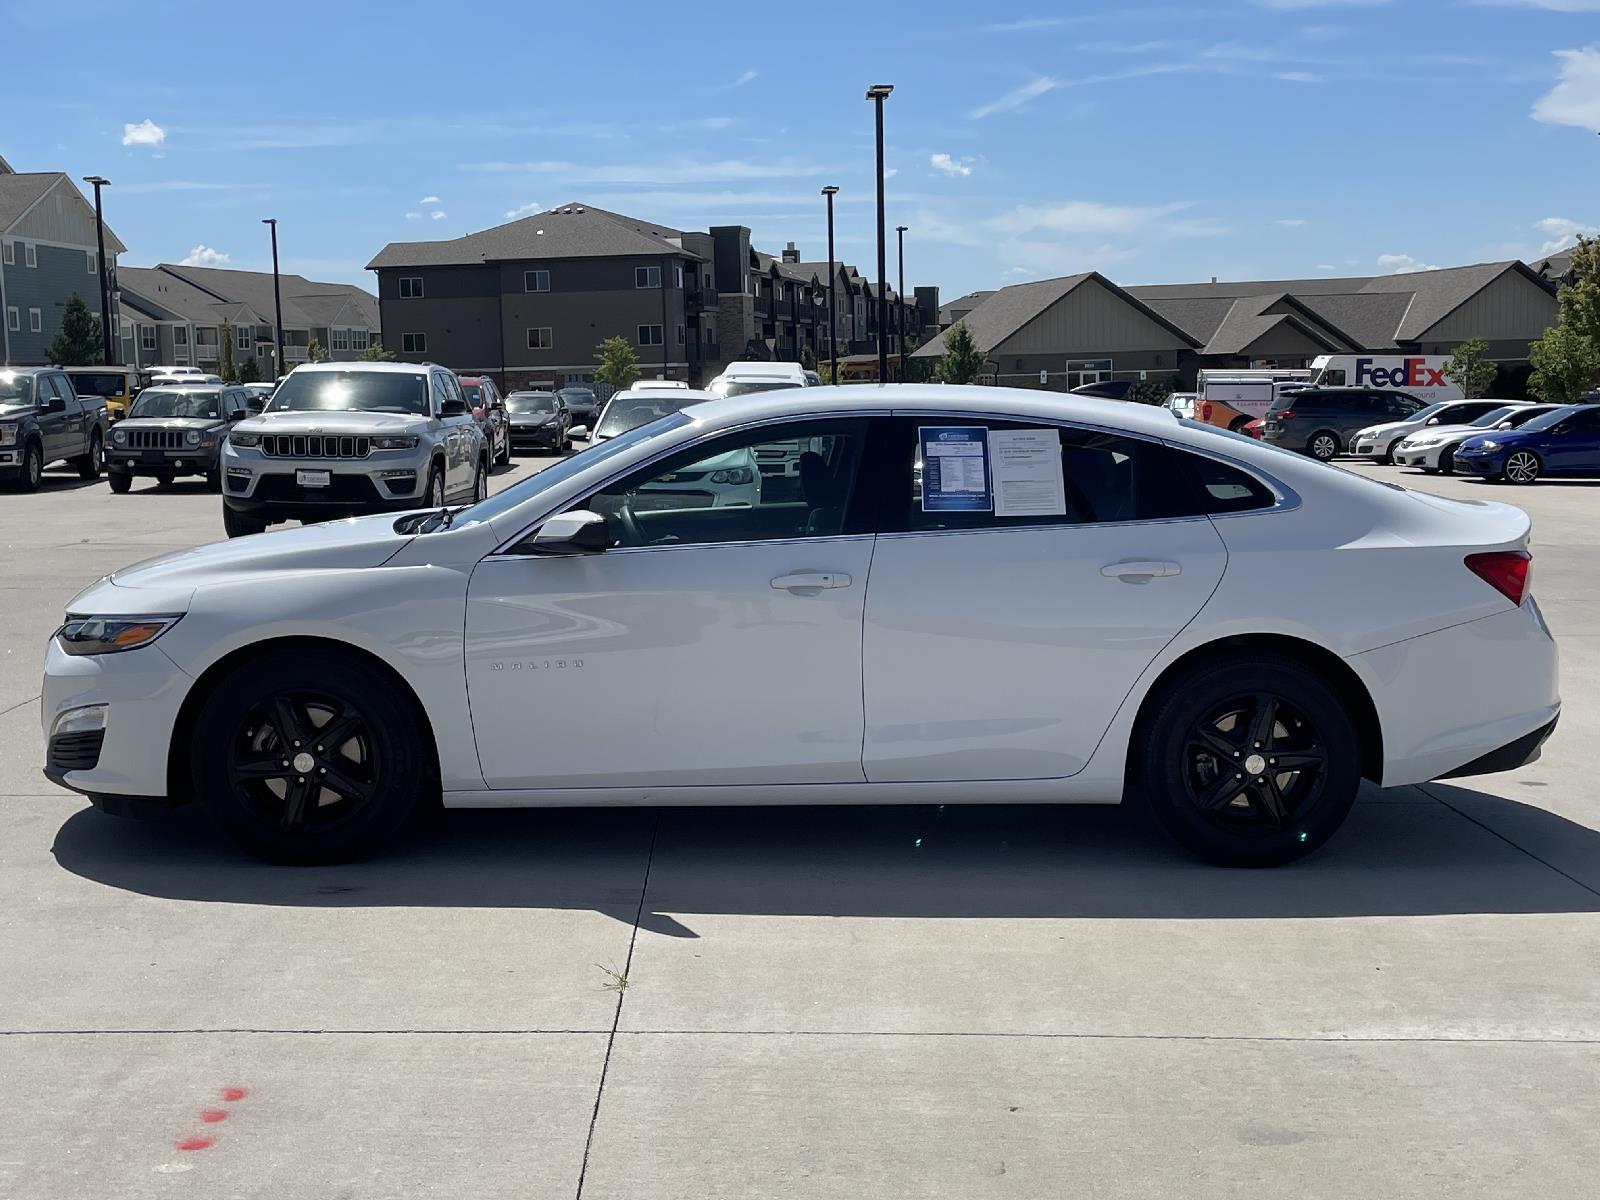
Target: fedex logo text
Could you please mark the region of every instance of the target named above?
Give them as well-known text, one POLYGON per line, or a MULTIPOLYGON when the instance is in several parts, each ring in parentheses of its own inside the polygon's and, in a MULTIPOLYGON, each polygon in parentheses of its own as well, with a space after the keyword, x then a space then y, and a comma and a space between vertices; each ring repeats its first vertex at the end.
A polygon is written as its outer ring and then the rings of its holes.
POLYGON ((1389 368, 1374 365, 1375 360, 1370 358, 1358 358, 1355 362, 1354 381, 1357 386, 1430 388, 1448 386, 1442 368, 1436 369, 1427 366, 1424 357, 1405 358, 1400 366, 1389 368))

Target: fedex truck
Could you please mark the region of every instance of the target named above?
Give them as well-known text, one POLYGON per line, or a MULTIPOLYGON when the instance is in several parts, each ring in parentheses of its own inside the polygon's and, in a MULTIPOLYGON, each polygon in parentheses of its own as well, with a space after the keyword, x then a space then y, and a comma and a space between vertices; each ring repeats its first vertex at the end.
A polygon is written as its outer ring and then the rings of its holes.
POLYGON ((1451 357, 1436 355, 1321 355, 1312 360, 1313 384, 1320 387, 1358 387, 1392 389, 1405 392, 1427 404, 1465 398, 1460 387, 1443 374, 1451 357))

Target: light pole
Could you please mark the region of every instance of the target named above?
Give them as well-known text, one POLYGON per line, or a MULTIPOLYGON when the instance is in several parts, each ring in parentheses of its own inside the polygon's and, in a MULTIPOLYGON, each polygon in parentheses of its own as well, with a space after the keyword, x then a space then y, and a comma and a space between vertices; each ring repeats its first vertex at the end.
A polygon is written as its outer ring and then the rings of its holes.
POLYGON ((93 185, 98 243, 98 269, 101 301, 103 356, 104 365, 115 365, 116 360, 111 329, 112 316, 110 302, 109 278, 105 255, 105 243, 101 193, 102 187, 111 185, 109 180, 97 175, 83 178, 85 182, 93 185))
POLYGON ((899 338, 899 359, 897 369, 897 379, 901 382, 905 382, 905 359, 906 355, 903 248, 904 244, 903 236, 909 227, 902 225, 896 227, 897 237, 898 283, 898 291, 896 309, 896 321, 899 338))
POLYGON ((877 346, 878 350, 878 378, 880 383, 887 382, 887 347, 886 338, 888 309, 886 291, 885 200, 883 109, 884 100, 893 91, 893 85, 877 84, 868 88, 866 98, 875 102, 876 146, 876 159, 878 303, 879 312, 877 346))
POLYGON ((821 189, 821 194, 826 198, 827 214, 828 280, 828 306, 830 365, 830 382, 835 386, 838 382, 837 372, 838 360, 836 340, 838 331, 835 304, 836 277, 834 234, 834 197, 839 191, 838 186, 830 185, 821 189))
POLYGON ((278 251, 276 231, 277 222, 275 218, 262 219, 270 227, 271 233, 275 311, 275 335, 276 357, 274 369, 275 377, 286 373, 284 369, 284 333, 282 317, 278 251))

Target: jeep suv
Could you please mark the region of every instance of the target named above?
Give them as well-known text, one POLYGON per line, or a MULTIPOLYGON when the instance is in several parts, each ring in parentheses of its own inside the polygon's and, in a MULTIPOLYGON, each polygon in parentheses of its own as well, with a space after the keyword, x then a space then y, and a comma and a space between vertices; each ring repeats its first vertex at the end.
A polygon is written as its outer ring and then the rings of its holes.
POLYGON ((298 366, 280 383, 264 413, 233 425, 221 452, 224 527, 230 537, 260 532, 270 524, 291 519, 312 521, 360 513, 439 507, 486 496, 490 452, 453 372, 433 364, 331 362, 298 366))
POLYGON ((126 416, 113 427, 106 451, 107 478, 113 493, 127 494, 135 476, 153 476, 162 487, 169 486, 178 475, 203 475, 211 491, 220 491, 219 459, 221 445, 230 423, 245 418, 247 394, 242 387, 226 385, 188 384, 154 386, 141 391, 126 416))

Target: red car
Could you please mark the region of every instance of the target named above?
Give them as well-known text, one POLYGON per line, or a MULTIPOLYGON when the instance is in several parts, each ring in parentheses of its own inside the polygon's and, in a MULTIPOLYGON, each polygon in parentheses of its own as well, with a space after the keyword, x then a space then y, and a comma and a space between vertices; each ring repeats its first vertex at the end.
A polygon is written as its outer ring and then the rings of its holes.
POLYGON ((458 376, 459 381, 470 409, 491 450, 492 464, 505 464, 510 462, 510 432, 504 401, 492 380, 488 377, 458 376))
POLYGON ((1240 431, 1249 436, 1258 440, 1262 440, 1264 421, 1261 417, 1250 421, 1242 427, 1240 431))

